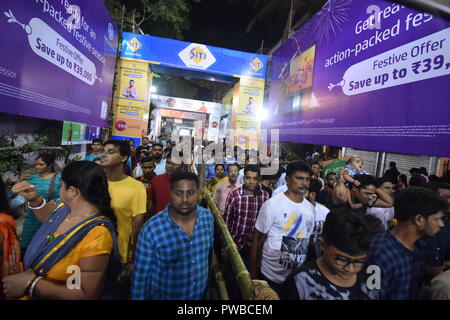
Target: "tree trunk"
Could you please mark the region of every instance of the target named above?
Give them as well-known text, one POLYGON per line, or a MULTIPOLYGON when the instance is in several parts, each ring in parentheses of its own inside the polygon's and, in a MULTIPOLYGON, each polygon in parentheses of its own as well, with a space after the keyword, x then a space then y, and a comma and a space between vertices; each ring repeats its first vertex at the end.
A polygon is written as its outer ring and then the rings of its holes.
POLYGON ((288 39, 290 35, 292 24, 293 17, 295 16, 296 12, 296 10, 293 4, 293 2, 294 0, 289 1, 291 2, 290 8, 287 21, 283 32, 282 40, 284 41, 288 39))

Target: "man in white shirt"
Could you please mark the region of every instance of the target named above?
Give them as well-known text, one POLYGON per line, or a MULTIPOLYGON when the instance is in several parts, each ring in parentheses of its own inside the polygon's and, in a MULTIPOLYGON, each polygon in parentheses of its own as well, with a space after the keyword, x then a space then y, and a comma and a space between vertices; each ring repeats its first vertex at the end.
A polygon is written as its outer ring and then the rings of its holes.
POLYGON ((287 191, 273 197, 264 203, 258 215, 253 236, 251 252, 251 278, 265 280, 278 294, 281 290, 282 285, 291 271, 305 263, 310 236, 313 232, 314 224, 315 210, 313 206, 305 197, 309 189, 312 171, 308 164, 301 160, 290 162, 287 168, 286 181, 287 191))
MULTIPOLYGON (((244 168, 242 168, 239 172, 238 179, 237 177, 237 182, 241 184, 244 184, 244 176, 245 176, 244 172, 244 168)), ((244 167, 249 164, 249 150, 247 149, 245 149, 245 163, 241 166, 244 167)), ((237 156, 238 164, 240 165, 242 164, 238 161, 241 160, 237 156)))
MULTIPOLYGON (((367 209, 366 215, 372 215, 379 219, 382 223, 385 231, 389 230, 391 226, 391 222, 394 217, 394 207, 371 207, 367 209)), ((379 178, 376 180, 377 184, 377 188, 379 188, 386 192, 388 195, 392 197, 395 191, 394 186, 387 176, 383 178, 379 178)))
POLYGON ((286 184, 284 184, 280 186, 275 189, 272 194, 272 198, 277 195, 281 193, 287 192, 288 188, 286 184))
POLYGON ((237 181, 238 183, 243 184, 244 182, 244 168, 243 168, 239 170, 237 181))
POLYGON ((286 185, 286 180, 285 182, 286 177, 286 172, 283 172, 277 182, 276 186, 274 187, 279 188, 286 185))
POLYGON ((151 152, 151 156, 155 159, 155 166, 154 173, 157 175, 165 174, 166 172, 166 160, 163 159, 163 145, 159 143, 154 143, 152 146, 151 152))
POLYGON ((314 161, 316 161, 320 158, 320 154, 318 150, 316 149, 314 153, 312 155, 314 161))

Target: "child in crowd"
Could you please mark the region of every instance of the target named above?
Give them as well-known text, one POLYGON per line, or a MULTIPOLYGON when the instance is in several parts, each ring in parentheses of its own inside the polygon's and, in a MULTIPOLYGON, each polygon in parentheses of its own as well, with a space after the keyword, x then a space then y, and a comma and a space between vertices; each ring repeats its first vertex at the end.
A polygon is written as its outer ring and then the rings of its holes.
MULTIPOLYGON (((355 180, 353 177, 358 174, 368 174, 367 172, 363 170, 363 167, 364 163, 362 158, 358 157, 354 157, 352 156, 348 161, 347 159, 346 165, 344 169, 343 177, 346 182, 345 184, 347 188, 350 188, 352 184, 353 184, 358 187, 359 185, 359 181, 355 180)), ((338 179, 338 176, 335 178, 338 179)))
MULTIPOLYGON (((361 206, 361 204, 353 204, 351 200, 351 196, 350 191, 352 184, 359 188, 360 182, 352 177, 356 175, 361 174, 369 174, 363 170, 363 159, 360 157, 352 157, 346 161, 346 165, 342 174, 345 181, 345 186, 347 187, 348 201, 352 209, 359 209, 361 206)), ((335 176, 337 181, 339 178, 339 174, 335 176)))

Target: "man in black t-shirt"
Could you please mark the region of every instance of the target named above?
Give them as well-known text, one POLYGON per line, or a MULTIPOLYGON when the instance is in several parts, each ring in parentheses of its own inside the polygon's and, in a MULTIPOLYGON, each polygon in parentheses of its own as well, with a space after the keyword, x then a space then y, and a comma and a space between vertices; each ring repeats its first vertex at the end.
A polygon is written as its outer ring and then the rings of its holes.
POLYGON ((359 215, 355 215, 350 209, 341 208, 328 214, 323 227, 323 233, 319 238, 323 251, 323 256, 313 261, 308 262, 293 272, 286 280, 281 295, 281 299, 294 300, 298 299, 303 300, 372 300, 377 299, 377 290, 372 290, 368 288, 367 274, 365 269, 367 253, 371 240, 365 218, 359 215))

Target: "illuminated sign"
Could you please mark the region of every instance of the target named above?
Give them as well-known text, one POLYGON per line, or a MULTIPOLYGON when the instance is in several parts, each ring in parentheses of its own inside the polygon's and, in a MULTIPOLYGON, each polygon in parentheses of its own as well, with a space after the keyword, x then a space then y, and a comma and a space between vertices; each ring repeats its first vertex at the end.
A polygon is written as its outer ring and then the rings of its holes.
POLYGON ((263 64, 260 59, 256 58, 250 63, 250 64, 254 72, 256 72, 260 70, 263 66, 263 64))
POLYGON ((138 50, 142 47, 142 45, 138 40, 138 39, 134 37, 129 41, 127 43, 128 48, 133 52, 137 51, 138 50))
POLYGON ((178 55, 185 65, 192 68, 206 69, 216 62, 215 58, 207 47, 207 46, 199 44, 192 43, 182 50, 178 55))

